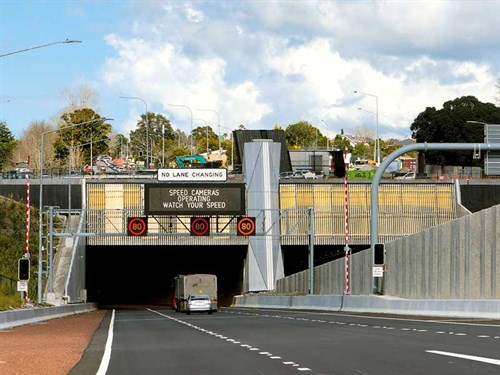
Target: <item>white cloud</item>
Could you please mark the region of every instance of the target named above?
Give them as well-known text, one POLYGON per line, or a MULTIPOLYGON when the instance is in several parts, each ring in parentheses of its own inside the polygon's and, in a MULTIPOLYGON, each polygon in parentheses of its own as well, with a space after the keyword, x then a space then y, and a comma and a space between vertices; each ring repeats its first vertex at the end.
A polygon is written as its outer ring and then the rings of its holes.
MULTIPOLYGON (((382 135, 409 134, 409 127, 415 116, 429 106, 440 107, 445 101, 472 94, 482 101, 492 101, 495 94, 495 82, 499 75, 498 56, 489 52, 500 44, 498 14, 500 3, 491 1, 421 1, 409 2, 385 1, 342 2, 309 1, 225 2, 196 2, 149 5, 142 17, 131 22, 134 37, 111 35, 105 40, 115 49, 117 56, 107 60, 103 68, 103 80, 123 93, 143 97, 156 108, 174 115, 173 125, 189 132, 189 113, 183 107, 172 107, 167 103, 187 105, 191 108, 211 108, 219 112, 223 126, 234 128, 241 123, 250 128, 270 128, 276 124, 285 125, 302 120, 309 121, 323 130, 322 119, 329 124, 329 132, 366 125, 373 126, 374 116, 356 108, 361 107, 372 112, 376 110, 373 97, 353 94, 353 89, 378 95, 380 131, 382 135)), ((214 121, 214 115, 195 113, 194 117, 214 121)))
MULTIPOLYGON (((219 57, 190 59, 169 44, 160 45, 154 44, 138 39, 125 40, 115 35, 110 35, 107 39, 108 43, 117 50, 118 57, 108 60, 103 69, 102 75, 106 84, 119 87, 120 92, 143 98, 148 104, 160 106, 162 111, 174 114, 175 118, 173 122, 174 127, 181 127, 185 132, 190 132, 190 113, 182 106, 186 106, 194 112, 199 108, 212 108, 221 114, 221 122, 232 127, 243 122, 251 126, 259 121, 265 115, 270 112, 269 105, 259 102, 259 91, 255 84, 247 80, 243 80, 235 84, 230 84, 225 81, 225 61, 219 57), (176 104, 181 106, 174 106, 170 104, 176 104)), ((201 115, 193 114, 195 118, 201 115)), ((210 121, 209 115, 204 114, 210 121)))

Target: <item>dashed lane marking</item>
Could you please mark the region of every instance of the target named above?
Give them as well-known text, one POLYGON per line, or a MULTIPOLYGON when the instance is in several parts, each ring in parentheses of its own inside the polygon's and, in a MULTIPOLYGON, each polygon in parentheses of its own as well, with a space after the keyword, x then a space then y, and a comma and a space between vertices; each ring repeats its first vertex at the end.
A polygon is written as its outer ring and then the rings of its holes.
MULTIPOLYGON (((206 330, 200 327, 182 320, 175 318, 152 309, 146 309, 151 312, 189 327, 199 331, 210 335, 213 337, 218 338, 224 341, 230 342, 234 344, 241 344, 240 347, 256 352, 260 350, 260 349, 248 344, 243 344, 239 341, 227 337, 218 333, 206 330)), ((295 368, 299 371, 313 371, 309 368, 305 367, 300 367, 300 365, 294 362, 290 361, 285 361, 284 364, 290 365, 295 368)), ((274 355, 269 352, 261 351, 263 352, 259 352, 260 355, 264 355, 273 360, 282 359, 282 357, 274 355)), ((266 315, 265 317, 274 317, 272 316, 266 315)), ((261 316, 258 314, 254 314, 252 315, 261 316)))

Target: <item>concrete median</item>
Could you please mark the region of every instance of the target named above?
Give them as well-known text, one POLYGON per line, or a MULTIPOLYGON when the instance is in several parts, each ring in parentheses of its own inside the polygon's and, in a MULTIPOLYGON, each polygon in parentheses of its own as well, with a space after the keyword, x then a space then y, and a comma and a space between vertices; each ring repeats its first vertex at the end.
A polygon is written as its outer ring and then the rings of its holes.
POLYGON ((73 304, 54 307, 34 308, 30 308, 0 312, 0 330, 2 330, 17 326, 36 323, 51 319, 77 314, 97 310, 97 305, 92 303, 87 303, 85 304, 73 304))
POLYGON ((234 298, 232 307, 307 310, 333 311, 388 314, 422 316, 491 319, 500 320, 500 300, 413 300, 379 296, 336 296, 320 295, 298 296, 241 295, 234 298))

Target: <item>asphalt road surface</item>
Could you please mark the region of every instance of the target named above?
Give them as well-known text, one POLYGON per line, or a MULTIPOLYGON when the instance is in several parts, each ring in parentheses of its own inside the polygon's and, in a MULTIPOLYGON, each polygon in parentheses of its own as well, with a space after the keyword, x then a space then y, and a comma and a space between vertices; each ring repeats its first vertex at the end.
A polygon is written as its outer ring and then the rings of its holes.
POLYGON ((71 373, 75 375, 84 374, 183 374, 227 375, 266 374, 340 374, 344 375, 435 374, 443 375, 500 374, 500 327, 497 322, 473 322, 445 320, 424 320, 400 318, 389 318, 331 313, 223 308, 213 315, 203 314, 185 315, 166 308, 118 309, 109 313, 81 361, 71 373))

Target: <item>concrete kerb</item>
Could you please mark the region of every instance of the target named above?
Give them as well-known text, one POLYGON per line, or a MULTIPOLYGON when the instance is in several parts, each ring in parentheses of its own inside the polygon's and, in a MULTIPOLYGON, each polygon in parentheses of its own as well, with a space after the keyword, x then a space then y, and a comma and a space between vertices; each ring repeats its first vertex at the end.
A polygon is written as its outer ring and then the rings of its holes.
POLYGON ((234 298, 232 307, 262 308, 300 310, 313 310, 345 312, 373 313, 403 315, 422 316, 492 319, 500 320, 500 300, 412 300, 380 296, 336 296, 332 295, 286 296, 272 296, 242 295, 234 298))
POLYGON ((51 319, 77 314, 97 310, 97 305, 93 303, 87 303, 85 304, 75 304, 52 307, 39 308, 23 309, 0 312, 0 330, 2 330, 17 326, 36 323, 51 319))

